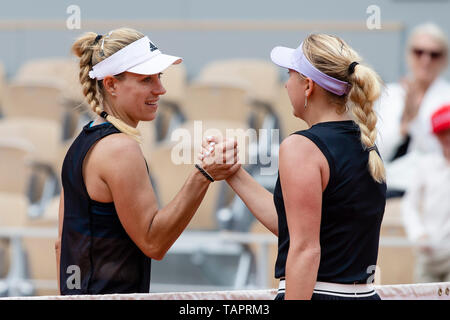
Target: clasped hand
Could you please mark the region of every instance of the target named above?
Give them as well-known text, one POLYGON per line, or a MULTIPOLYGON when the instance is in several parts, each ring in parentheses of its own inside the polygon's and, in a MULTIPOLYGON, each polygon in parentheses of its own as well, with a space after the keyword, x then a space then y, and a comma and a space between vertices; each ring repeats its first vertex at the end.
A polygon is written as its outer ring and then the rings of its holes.
POLYGON ((241 165, 239 162, 237 141, 233 139, 226 139, 220 142, 217 137, 211 136, 205 138, 202 143, 202 151, 199 153, 198 158, 201 162, 201 166, 211 175, 214 180, 223 180, 228 178, 238 171, 241 165))

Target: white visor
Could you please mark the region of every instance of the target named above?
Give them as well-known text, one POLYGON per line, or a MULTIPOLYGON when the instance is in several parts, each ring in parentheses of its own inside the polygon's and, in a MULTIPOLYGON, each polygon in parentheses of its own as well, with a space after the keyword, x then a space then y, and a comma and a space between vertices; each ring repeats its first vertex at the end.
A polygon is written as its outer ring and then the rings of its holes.
POLYGON ((295 56, 295 49, 278 46, 278 47, 273 48, 271 52, 271 59, 273 62, 281 67, 294 70, 300 73, 301 73, 300 69, 295 63, 294 54, 295 56))
POLYGON ((320 86, 325 89, 339 96, 346 94, 350 91, 351 87, 349 83, 332 77, 322 72, 312 65, 310 61, 306 57, 303 52, 303 42, 295 49, 277 46, 271 52, 271 60, 276 64, 282 67, 294 70, 310 78, 320 86))
POLYGON ((126 71, 134 73, 148 75, 157 74, 161 72, 171 65, 181 63, 183 58, 163 54, 146 36, 128 45, 107 58, 96 64, 89 73, 90 78, 100 80, 104 79, 108 75, 112 76, 126 71))

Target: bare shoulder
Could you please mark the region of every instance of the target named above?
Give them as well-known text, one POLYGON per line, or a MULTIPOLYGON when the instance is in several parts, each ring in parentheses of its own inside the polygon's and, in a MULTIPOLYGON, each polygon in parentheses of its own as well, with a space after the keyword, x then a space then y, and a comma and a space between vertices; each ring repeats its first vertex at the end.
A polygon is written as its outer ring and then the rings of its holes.
POLYGON ((316 144, 306 137, 302 135, 292 134, 283 140, 280 146, 280 158, 287 158, 301 160, 309 160, 313 159, 317 157, 323 156, 320 150, 316 145, 316 144))
POLYGON ((92 157, 95 162, 99 164, 102 172, 112 170, 116 171, 118 170, 136 169, 136 165, 143 161, 143 155, 139 143, 129 136, 123 133, 118 133, 106 136, 97 143, 92 153, 92 157))
POLYGON ((118 133, 116 134, 112 134, 105 137, 98 142, 96 146, 97 151, 102 154, 106 157, 114 157, 113 160, 119 160, 122 158, 126 158, 131 157, 142 154, 141 149, 137 141, 127 135, 123 133, 118 133))
POLYGON ((280 174, 284 174, 286 176, 285 172, 295 172, 297 173, 290 178, 288 173, 286 180, 291 178, 300 180, 295 182, 298 183, 299 181, 308 182, 315 181, 319 172, 322 185, 322 191, 325 190, 329 180, 329 173, 330 171, 327 159, 317 145, 305 136, 294 134, 285 139, 280 146, 279 161, 280 174))

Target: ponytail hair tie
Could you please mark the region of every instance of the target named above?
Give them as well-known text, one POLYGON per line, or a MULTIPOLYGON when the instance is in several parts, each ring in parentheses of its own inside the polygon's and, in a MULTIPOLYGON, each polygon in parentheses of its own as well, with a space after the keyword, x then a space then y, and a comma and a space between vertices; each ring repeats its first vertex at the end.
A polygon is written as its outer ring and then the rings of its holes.
POLYGON ((100 114, 101 117, 105 119, 107 118, 108 114, 106 111, 102 111, 100 114))
POLYGON ((98 42, 103 36, 104 35, 99 35, 101 34, 97 35, 94 41, 94 44, 95 46, 98 42))
POLYGON ((367 149, 368 152, 371 152, 372 150, 376 150, 376 146, 374 145, 368 148, 367 149))
POLYGON ((356 65, 360 64, 359 63, 355 61, 351 63, 348 68, 348 74, 350 75, 354 73, 356 65))
MULTIPOLYGON (((93 43, 94 47, 102 37, 102 35, 98 34, 95 39, 93 43)), ((89 72, 89 76, 92 80, 93 79, 95 78, 92 71, 89 72)), ((91 55, 91 65, 93 64, 92 62, 92 58, 93 58, 91 55)))

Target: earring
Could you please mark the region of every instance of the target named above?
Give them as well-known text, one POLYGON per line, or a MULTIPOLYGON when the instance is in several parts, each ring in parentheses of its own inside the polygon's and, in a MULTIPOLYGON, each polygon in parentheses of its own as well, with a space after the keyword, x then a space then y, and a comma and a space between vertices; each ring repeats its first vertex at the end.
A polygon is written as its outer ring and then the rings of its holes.
POLYGON ((307 106, 307 101, 308 97, 306 95, 305 97, 305 102, 304 107, 306 110, 307 106))

